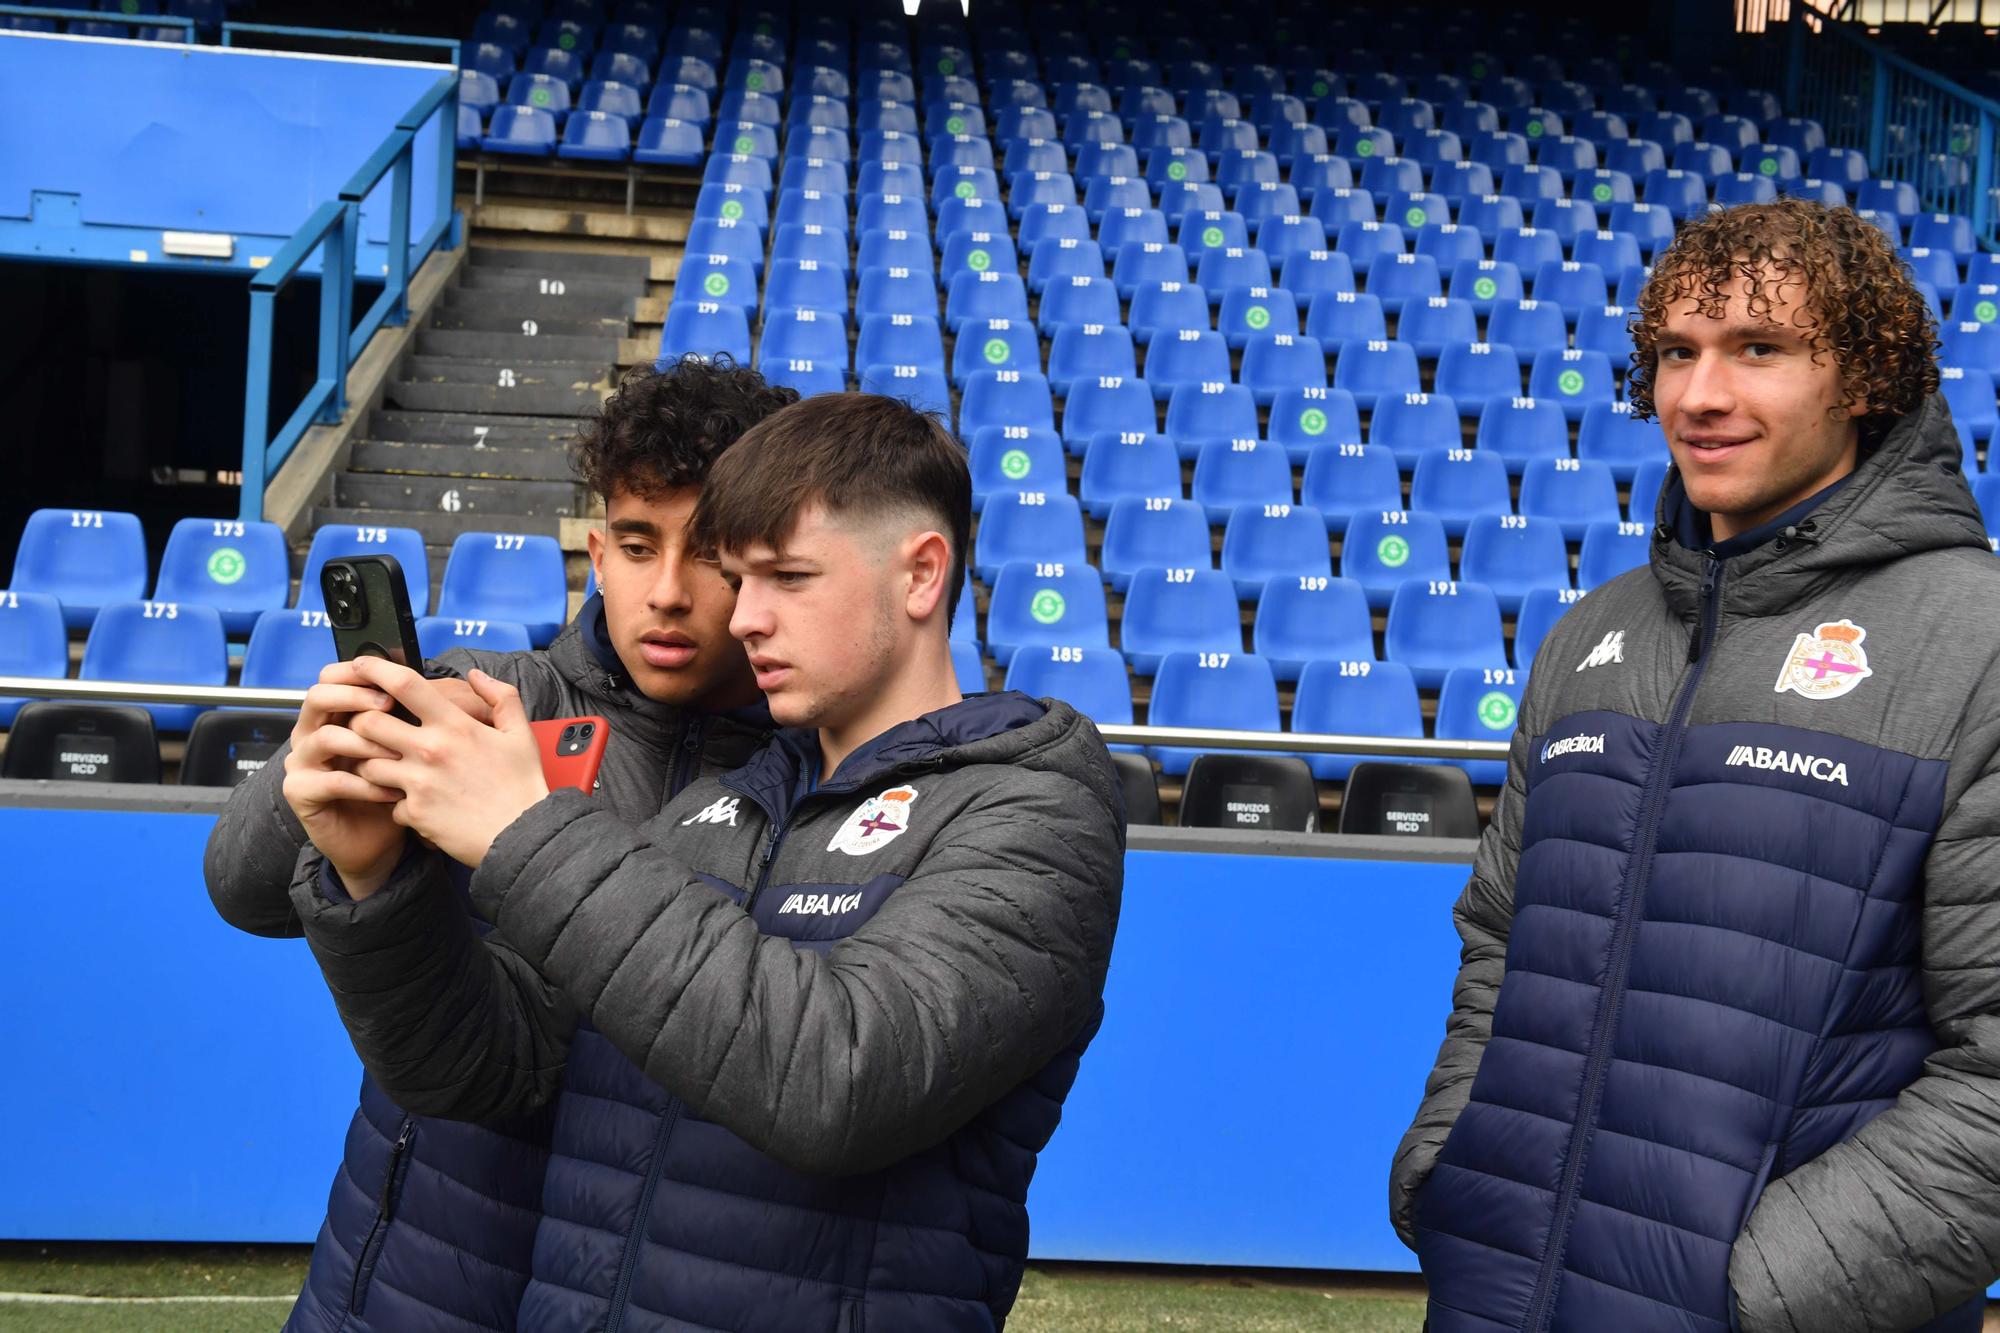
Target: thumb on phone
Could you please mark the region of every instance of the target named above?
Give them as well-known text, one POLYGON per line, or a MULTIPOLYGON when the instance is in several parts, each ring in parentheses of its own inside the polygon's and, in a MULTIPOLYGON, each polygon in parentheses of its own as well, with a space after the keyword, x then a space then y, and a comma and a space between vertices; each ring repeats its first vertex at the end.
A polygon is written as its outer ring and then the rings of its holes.
POLYGON ((505 732, 527 733, 529 729, 529 723, 517 689, 475 667, 467 678, 474 692, 491 709, 491 723, 498 730, 505 732))

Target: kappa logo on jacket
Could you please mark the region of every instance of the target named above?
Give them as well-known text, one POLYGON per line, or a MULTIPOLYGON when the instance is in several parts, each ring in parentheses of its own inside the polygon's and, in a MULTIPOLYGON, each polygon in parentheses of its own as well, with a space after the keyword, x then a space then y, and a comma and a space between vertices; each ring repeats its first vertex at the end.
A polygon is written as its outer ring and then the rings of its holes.
POLYGON ((739 807, 739 797, 722 797, 714 801, 700 811, 681 822, 682 827, 697 824, 726 824, 731 827, 736 827, 739 807))
POLYGON ((1868 632, 1844 617, 1837 621, 1818 624, 1814 634, 1797 634, 1773 689, 1780 694, 1790 690, 1811 701, 1840 698, 1872 674, 1862 643, 1868 632))
POLYGON ((1591 667, 1622 663, 1623 659, 1622 652, 1625 631, 1621 629, 1608 632, 1574 670, 1579 673, 1591 667))
POLYGON ((866 801, 844 821, 828 844, 828 852, 839 851, 855 857, 878 851, 907 830, 910 822, 910 809, 919 794, 914 787, 900 786, 889 789, 866 801))

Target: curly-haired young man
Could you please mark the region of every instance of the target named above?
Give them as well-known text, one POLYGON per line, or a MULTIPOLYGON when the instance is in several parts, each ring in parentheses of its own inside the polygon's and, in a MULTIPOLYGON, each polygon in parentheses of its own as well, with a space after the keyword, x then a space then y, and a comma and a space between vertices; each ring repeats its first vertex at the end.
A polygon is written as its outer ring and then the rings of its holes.
MULTIPOLYGON (((601 714, 612 726, 593 802, 633 821, 648 819, 697 778, 733 769, 762 744, 771 726, 743 650, 727 633, 736 598, 712 564, 693 558, 686 527, 711 467, 748 429, 798 398, 745 367, 690 358, 659 372, 648 366, 628 373, 596 416, 583 422, 570 452, 578 477, 607 504, 604 526, 588 535, 599 591, 547 650, 504 654, 454 650, 430 664, 452 701, 477 717, 488 709, 462 679, 478 670, 515 687, 529 718, 601 714)), ((534 1114, 467 1123, 412 1113, 366 1075, 306 1282, 287 1329, 354 1333, 511 1328, 539 1276, 537 1237, 551 1225, 544 1197, 569 1198, 575 1164, 563 1158, 558 1128, 591 1115, 591 1091, 567 1079, 563 1097, 534 1114)), ((309 693, 288 748, 235 791, 207 846, 206 871, 212 899, 226 921, 254 934, 284 937, 304 933, 290 893, 299 866, 326 857, 359 895, 400 865, 444 895, 463 893, 465 871, 421 848, 350 769, 369 752, 356 748, 347 715, 385 708, 388 700, 345 664, 328 668, 309 693)))
POLYGON ((1582 598, 1539 648, 1501 796, 1454 917, 1464 946, 1446 1038, 1390 1178, 1392 1220, 1425 1269, 1432 1331, 1694 1329, 1836 1333, 1979 1329, 1985 1288, 2000 1272, 2000 672, 2000 575, 1962 471, 1965 454, 1940 395, 1928 309, 1884 234, 1848 210, 1787 201, 1724 210, 1688 224, 1654 269, 1641 297, 1630 390, 1635 412, 1658 419, 1674 464, 1659 502, 1650 562, 1582 598))

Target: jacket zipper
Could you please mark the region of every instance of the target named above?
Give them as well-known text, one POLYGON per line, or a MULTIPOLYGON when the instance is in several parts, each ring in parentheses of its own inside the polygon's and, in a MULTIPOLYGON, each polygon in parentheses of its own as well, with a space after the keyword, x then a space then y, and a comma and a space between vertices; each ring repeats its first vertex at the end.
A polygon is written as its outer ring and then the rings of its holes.
POLYGON ((698 770, 700 749, 705 736, 706 718, 693 717, 684 728, 681 750, 670 770, 668 799, 678 796, 690 783, 698 770))
POLYGON ((378 1204, 378 1211, 357 1259, 350 1290, 349 1313, 354 1316, 362 1315, 370 1283, 364 1280, 385 1237, 383 1233, 392 1220, 400 1172, 416 1129, 416 1118, 406 1113, 402 1119, 397 1136, 392 1145, 378 1204))
POLYGON ((1686 719, 1714 641, 1723 575, 1723 562, 1710 556, 1705 562, 1696 627, 1689 644, 1688 673, 1672 703, 1661 741, 1661 752, 1649 773, 1642 803, 1638 833, 1614 927, 1611 958, 1586 1060, 1583 1089, 1557 1194, 1550 1238, 1545 1248, 1523 1331, 1544 1333, 1553 1317, 1555 1299, 1580 1188, 1582 1168, 1595 1127, 1626 987, 1632 948, 1643 907, 1670 779, 1683 738, 1686 719))
POLYGON ((651 1203, 662 1173, 665 1149, 682 1111, 682 1104, 678 1098, 671 1098, 662 1113, 651 1163, 639 1197, 633 1224, 627 1236, 604 1333, 617 1333, 621 1327, 643 1242, 643 1234, 650 1212, 651 1203))

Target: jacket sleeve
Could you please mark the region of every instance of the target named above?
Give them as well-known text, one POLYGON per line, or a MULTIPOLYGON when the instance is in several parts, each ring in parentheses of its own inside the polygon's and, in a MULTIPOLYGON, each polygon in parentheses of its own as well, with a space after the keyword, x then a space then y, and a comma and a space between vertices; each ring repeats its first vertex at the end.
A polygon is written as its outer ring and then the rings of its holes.
POLYGON ((1463 944, 1446 1033, 1413 1123, 1394 1153, 1390 1177, 1390 1215, 1399 1238, 1414 1249, 1415 1196, 1429 1176, 1452 1126, 1468 1101, 1472 1083, 1490 1035, 1493 1011, 1504 973, 1506 948, 1513 917, 1515 875, 1520 852, 1529 728, 1524 720, 1512 739, 1506 779, 1476 853, 1472 876, 1453 909, 1454 924, 1463 944))
POLYGON ((289 884, 290 900, 358 1056, 388 1096, 400 1107, 416 1113, 484 1122, 534 1111, 554 1095, 563 1073, 576 1014, 557 991, 516 953, 477 924, 452 878, 449 860, 436 851, 413 846, 379 891, 358 902, 351 899, 317 850, 307 847, 289 884))
POLYGON ((680 806, 636 829, 571 792, 556 793, 505 830, 473 878, 473 902, 507 940, 655 1082, 760 1149, 803 1172, 840 1176, 874 1169, 939 1142, 1063 1051, 1097 1022, 1122 885, 1122 830, 1099 799, 1060 774, 1022 772, 950 821, 920 865, 861 929, 821 954, 759 931, 749 913, 674 858, 670 843, 680 806))
POLYGON ((1939 1044, 1916 1081, 1904 1089, 1893 1106, 1826 1153, 1769 1185, 1734 1247, 1729 1274, 1745 1333, 1857 1333, 1911 1329, 1980 1295, 2000 1270, 2000 758, 2000 709, 1963 731, 1956 753, 1989 756, 1945 813, 1927 859, 1922 943, 1925 1010, 1939 1044))
POLYGON ((307 835, 283 796, 284 761, 289 752, 288 740, 260 769, 235 787, 212 831, 205 850, 204 873, 211 901, 220 916, 231 925, 250 934, 278 938, 299 936, 301 930, 289 890, 307 835))

